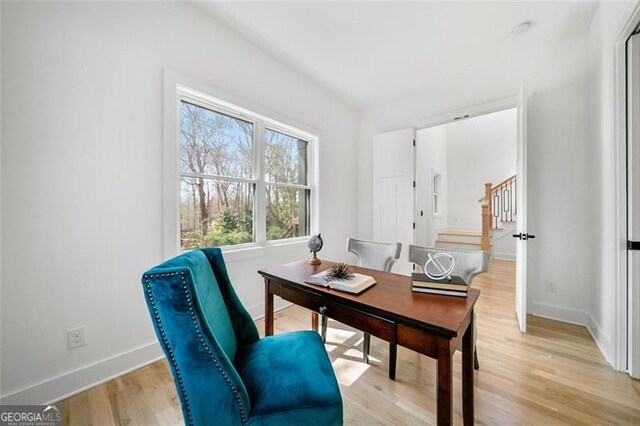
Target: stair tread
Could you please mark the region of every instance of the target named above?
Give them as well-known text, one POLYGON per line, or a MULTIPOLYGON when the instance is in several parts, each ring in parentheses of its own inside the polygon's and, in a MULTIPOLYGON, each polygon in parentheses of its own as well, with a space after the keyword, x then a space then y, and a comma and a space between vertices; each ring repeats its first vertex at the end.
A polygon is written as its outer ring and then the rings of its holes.
POLYGON ((436 244, 442 243, 449 244, 457 244, 466 245, 481 246, 481 243, 479 242, 475 243, 477 242, 460 241, 450 240, 436 240, 436 244))
POLYGON ((438 232, 438 235, 445 235, 460 236, 479 237, 483 236, 481 231, 466 231, 446 230, 448 231, 444 231, 438 232))

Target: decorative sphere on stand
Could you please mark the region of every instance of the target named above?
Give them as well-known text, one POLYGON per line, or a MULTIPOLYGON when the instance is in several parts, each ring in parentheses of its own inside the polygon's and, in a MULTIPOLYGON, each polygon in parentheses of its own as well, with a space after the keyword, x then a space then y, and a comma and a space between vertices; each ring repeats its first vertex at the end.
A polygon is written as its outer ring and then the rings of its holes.
POLYGON ((312 259, 310 259, 308 263, 312 265, 319 265, 322 263, 320 259, 317 258, 317 253, 322 249, 323 245, 323 241, 320 232, 319 234, 312 236, 308 242, 308 246, 310 251, 313 255, 312 259))

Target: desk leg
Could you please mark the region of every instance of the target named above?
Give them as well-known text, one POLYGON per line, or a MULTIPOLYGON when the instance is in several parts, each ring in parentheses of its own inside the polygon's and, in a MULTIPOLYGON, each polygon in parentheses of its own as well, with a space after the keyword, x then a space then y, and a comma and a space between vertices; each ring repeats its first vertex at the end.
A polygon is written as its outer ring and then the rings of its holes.
POLYGON ((319 326, 319 316, 317 312, 311 312, 311 327, 313 331, 318 332, 319 326))
POLYGON ((438 337, 437 342, 438 357, 437 360, 437 377, 438 381, 437 394, 437 422, 438 426, 448 425, 452 425, 453 402, 452 397, 452 353, 450 349, 450 340, 438 337))
POLYGON ((274 331, 274 300, 273 295, 270 291, 270 285, 271 283, 269 279, 265 279, 265 336, 273 335, 274 331))
POLYGON ((463 420, 465 425, 472 425, 474 421, 474 355, 475 351, 473 333, 474 335, 474 325, 475 319, 473 310, 471 313, 471 319, 463 337, 462 356, 462 369, 463 403, 463 420))

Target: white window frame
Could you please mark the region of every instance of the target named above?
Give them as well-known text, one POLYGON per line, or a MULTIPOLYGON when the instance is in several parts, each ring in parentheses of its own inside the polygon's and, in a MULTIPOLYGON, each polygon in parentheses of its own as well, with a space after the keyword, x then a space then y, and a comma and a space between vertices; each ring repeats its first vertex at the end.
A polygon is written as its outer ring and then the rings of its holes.
POLYGON ((431 180, 431 189, 432 195, 431 199, 432 205, 432 218, 440 218, 442 215, 442 179, 442 174, 438 171, 432 169, 431 180), (436 181, 437 177, 439 179, 438 184, 438 188, 436 188, 436 181))
POLYGON ((181 171, 180 150, 181 102, 185 101, 220 113, 252 123, 254 127, 253 160, 253 175, 249 178, 239 178, 210 175, 197 175, 209 178, 250 183, 255 185, 253 217, 254 235, 254 242, 224 246, 220 247, 227 254, 238 253, 238 258, 242 258, 242 251, 252 256, 256 254, 255 250, 271 250, 278 246, 307 243, 309 236, 304 236, 266 241, 266 181, 264 175, 264 133, 267 128, 308 142, 307 153, 307 185, 277 183, 267 182, 271 184, 308 190, 310 194, 308 218, 310 235, 317 233, 319 228, 318 199, 318 169, 317 165, 319 137, 314 133, 307 131, 308 127, 287 119, 292 125, 287 124, 283 121, 271 118, 278 115, 263 110, 263 114, 254 111, 258 108, 247 109, 239 105, 250 105, 248 103, 198 82, 191 80, 172 71, 165 69, 165 119, 164 180, 163 185, 164 227, 163 250, 165 258, 172 257, 183 251, 180 244, 180 214, 181 176, 191 175, 181 171), (233 103, 222 99, 230 99, 233 103))

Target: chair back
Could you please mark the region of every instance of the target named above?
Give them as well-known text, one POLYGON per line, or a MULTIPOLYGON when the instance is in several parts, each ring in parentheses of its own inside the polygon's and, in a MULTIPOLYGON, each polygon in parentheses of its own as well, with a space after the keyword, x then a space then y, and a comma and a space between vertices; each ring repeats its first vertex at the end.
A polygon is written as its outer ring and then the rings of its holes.
POLYGON ((454 268, 451 274, 462 278, 466 283, 470 285, 475 276, 488 271, 490 256, 489 252, 481 251, 469 251, 444 248, 426 247, 417 246, 413 245, 409 245, 409 250, 408 261, 414 263, 423 268, 428 259, 428 254, 447 253, 453 257, 455 263, 454 268))
POLYGON ((251 318, 240 302, 230 282, 220 249, 213 248, 187 252, 151 269, 143 275, 142 280, 145 296, 156 334, 169 363, 182 405, 184 419, 186 424, 210 424, 215 421, 224 424, 246 423, 250 410, 250 400, 246 389, 233 364, 236 352, 245 345, 256 342, 260 337, 251 318))
POLYGON ((400 256, 402 243, 382 243, 365 241, 352 238, 348 238, 347 243, 347 251, 353 253, 357 259, 357 265, 363 267, 387 272, 391 272, 393 265, 400 256))

